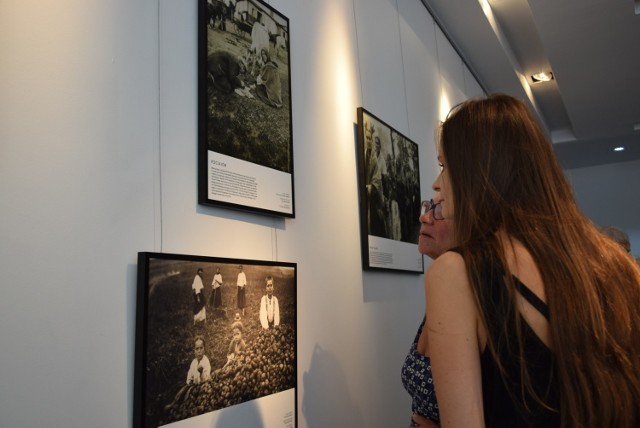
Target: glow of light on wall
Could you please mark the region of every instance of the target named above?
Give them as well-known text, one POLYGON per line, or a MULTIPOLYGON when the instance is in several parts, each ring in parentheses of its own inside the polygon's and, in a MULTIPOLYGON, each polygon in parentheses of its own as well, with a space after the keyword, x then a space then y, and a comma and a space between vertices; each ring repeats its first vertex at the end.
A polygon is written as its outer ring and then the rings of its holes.
MULTIPOLYGON (((514 66, 514 71, 520 68, 516 59, 511 49, 508 41, 505 37, 499 25, 488 0, 478 0, 487 20, 492 28, 495 34, 503 48, 509 60, 514 66)), ((520 72, 516 71, 517 77, 520 82, 522 87, 534 109, 538 112, 540 111, 533 95, 532 90, 527 77, 520 72)))
POLYGON ((452 107, 451 102, 447 94, 444 90, 442 90, 440 95, 439 106, 439 115, 438 115, 440 122, 444 122, 447 117, 448 114, 452 107))
POLYGON ((529 100, 533 106, 536 111, 539 111, 539 109, 535 99, 530 85, 528 80, 526 76, 521 73, 517 73, 518 80, 519 80, 529 100))
POLYGON ((335 56, 335 84, 334 88, 335 92, 336 110, 337 120, 344 120, 344 118, 350 117, 354 114, 353 107, 356 104, 355 99, 355 91, 356 74, 353 65, 349 60, 352 54, 347 51, 345 42, 343 38, 342 43, 333 43, 330 45, 336 47, 335 56))
POLYGON ((495 17, 492 10, 488 0, 479 0, 479 2, 484 13, 487 19, 491 25, 495 32, 497 26, 495 17))
MULTIPOLYGON (((344 6, 339 2, 334 1, 327 9, 327 13, 321 21, 322 43, 316 62, 319 68, 318 73, 320 77, 319 86, 320 96, 324 105, 328 107, 327 114, 334 117, 326 123, 345 124, 334 128, 338 141, 353 142, 354 135, 352 123, 356 120, 357 92, 358 77, 353 58, 357 58, 357 54, 353 48, 355 35, 350 34, 346 19, 349 15, 343 10, 344 6), (347 119, 352 118, 353 122, 347 119)), ((352 162, 353 146, 345 143, 343 147, 347 150, 341 158, 352 162)))

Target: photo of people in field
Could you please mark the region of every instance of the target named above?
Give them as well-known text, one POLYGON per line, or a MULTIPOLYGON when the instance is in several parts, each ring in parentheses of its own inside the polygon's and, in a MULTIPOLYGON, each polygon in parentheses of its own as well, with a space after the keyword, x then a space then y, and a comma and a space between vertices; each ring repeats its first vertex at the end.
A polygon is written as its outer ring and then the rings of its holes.
POLYGON ((146 270, 145 278, 139 286, 146 297, 146 315, 143 320, 143 335, 137 339, 144 342, 146 351, 141 357, 144 383, 141 388, 144 426, 156 427, 218 410, 296 387, 296 278, 295 265, 266 262, 221 260, 205 258, 173 258, 169 256, 153 257, 153 253, 145 253, 151 255, 141 268, 146 270))
POLYGON ((200 0, 201 49, 200 92, 201 120, 205 121, 204 136, 208 150, 226 155, 287 173, 292 173, 291 109, 289 47, 289 20, 260 0, 200 0))

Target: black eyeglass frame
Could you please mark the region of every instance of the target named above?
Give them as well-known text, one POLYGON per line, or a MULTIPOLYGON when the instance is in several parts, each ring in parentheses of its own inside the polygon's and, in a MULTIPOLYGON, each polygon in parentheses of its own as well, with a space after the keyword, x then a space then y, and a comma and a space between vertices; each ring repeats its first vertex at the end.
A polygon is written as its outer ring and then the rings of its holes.
POLYGON ((440 203, 434 203, 432 199, 428 200, 421 201, 421 206, 420 217, 426 214, 430 211, 432 211, 432 216, 434 220, 444 220, 442 213, 442 208, 440 203), (436 209, 440 206, 440 210, 436 209))

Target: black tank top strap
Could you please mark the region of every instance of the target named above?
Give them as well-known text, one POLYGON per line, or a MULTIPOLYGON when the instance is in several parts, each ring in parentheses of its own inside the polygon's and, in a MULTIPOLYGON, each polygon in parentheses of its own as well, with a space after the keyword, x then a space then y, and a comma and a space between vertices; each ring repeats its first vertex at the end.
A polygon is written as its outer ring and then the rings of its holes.
POLYGON ((516 277, 514 277, 515 286, 518 291, 523 297, 529 303, 537 310, 548 320, 550 319, 549 310, 547 304, 543 301, 535 294, 524 284, 516 277))
MULTIPOLYGON (((514 276, 514 280, 515 286, 518 292, 522 295, 524 299, 528 302, 537 310, 548 320, 550 319, 549 310, 547 304, 543 301, 536 295, 524 284, 516 277, 514 276)), ((462 247, 455 247, 448 250, 462 255, 462 247)))

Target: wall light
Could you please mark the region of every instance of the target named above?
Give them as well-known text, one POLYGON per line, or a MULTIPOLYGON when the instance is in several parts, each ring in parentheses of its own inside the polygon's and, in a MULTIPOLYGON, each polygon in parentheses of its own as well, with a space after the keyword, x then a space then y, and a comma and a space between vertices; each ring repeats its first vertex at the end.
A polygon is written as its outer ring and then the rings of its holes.
POLYGON ((618 146, 619 147, 615 147, 613 150, 617 152, 623 151, 626 149, 622 146, 618 146))
POLYGON ((542 72, 531 75, 531 79, 533 83, 546 82, 550 81, 554 79, 553 75, 554 74, 550 71, 546 72, 542 72))

